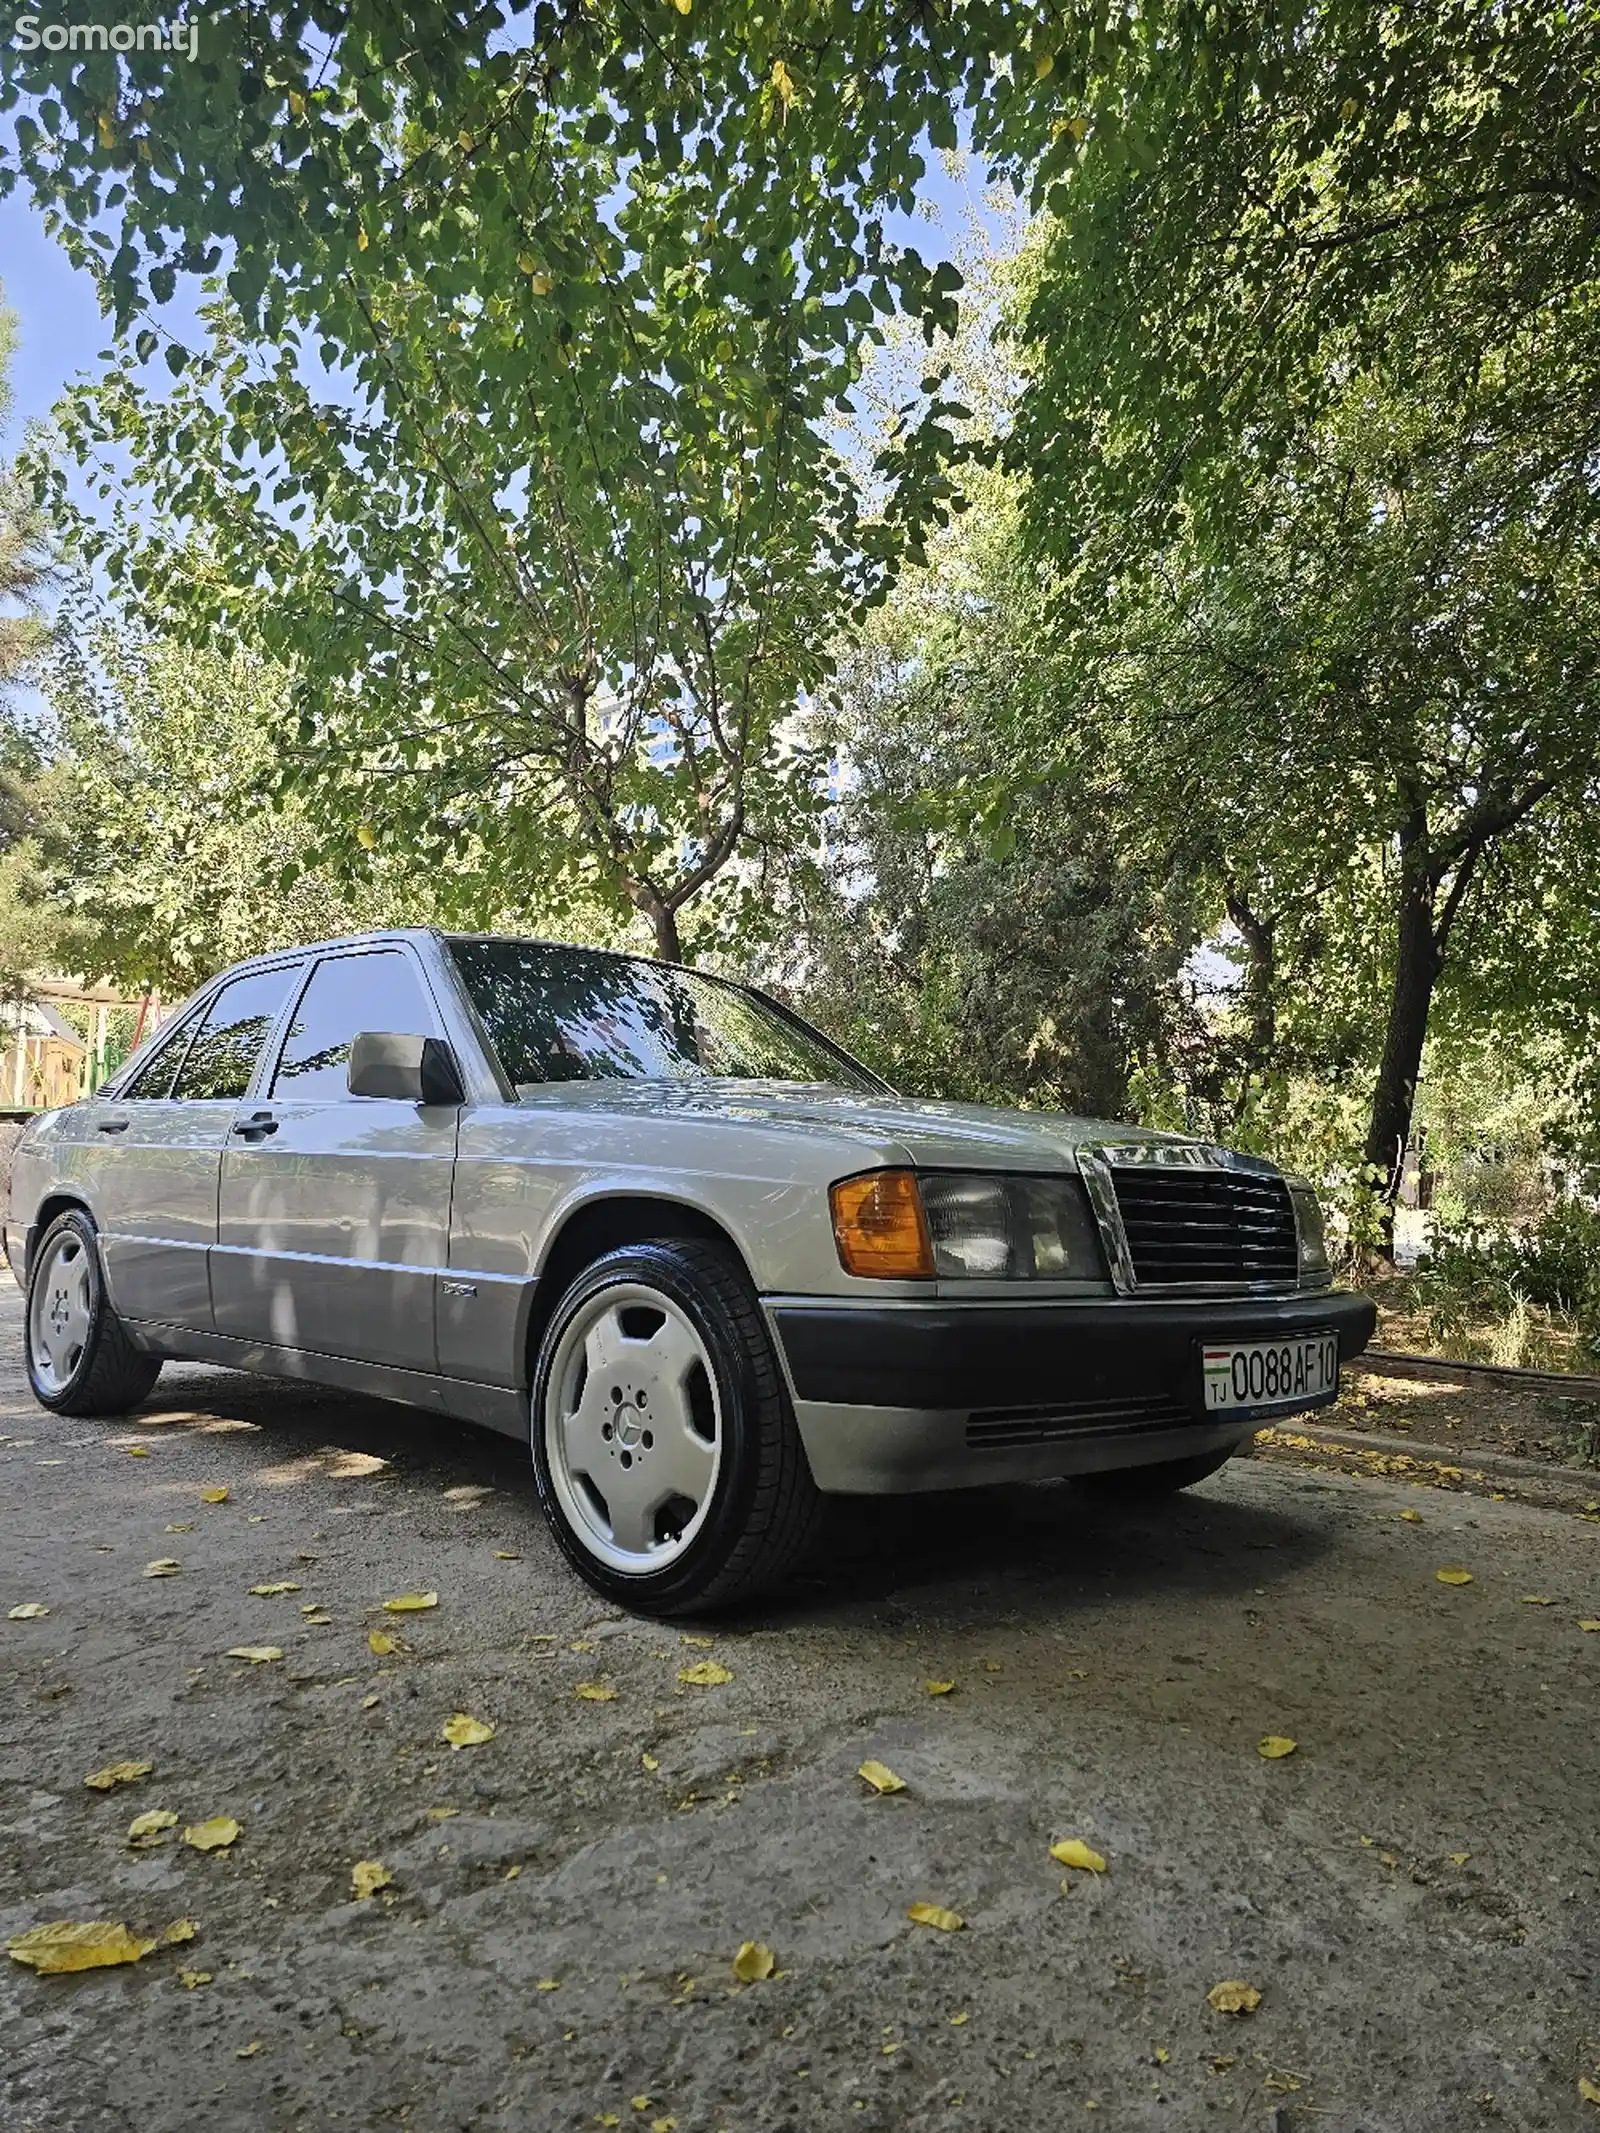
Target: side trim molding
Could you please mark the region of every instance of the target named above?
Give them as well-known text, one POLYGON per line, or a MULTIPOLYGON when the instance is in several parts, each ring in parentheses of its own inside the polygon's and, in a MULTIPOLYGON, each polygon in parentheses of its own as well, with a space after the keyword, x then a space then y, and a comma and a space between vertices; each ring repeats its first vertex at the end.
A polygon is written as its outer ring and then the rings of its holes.
POLYGON ((140 1346, 169 1360, 193 1360, 258 1374, 302 1380, 411 1405, 484 1426, 526 1444, 529 1436, 529 1412, 525 1396, 515 1388, 498 1387, 146 1321, 128 1322, 140 1346))

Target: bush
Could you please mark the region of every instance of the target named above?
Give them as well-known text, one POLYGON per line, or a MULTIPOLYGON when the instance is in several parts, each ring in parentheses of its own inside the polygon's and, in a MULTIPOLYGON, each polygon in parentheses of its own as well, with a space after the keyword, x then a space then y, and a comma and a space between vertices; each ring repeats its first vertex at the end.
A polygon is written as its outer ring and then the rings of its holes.
POLYGON ((1522 1231, 1494 1230, 1470 1220, 1454 1225, 1436 1225, 1426 1253, 1418 1262, 1413 1290, 1436 1338, 1460 1337, 1469 1321, 1487 1316, 1525 1319, 1529 1307, 1537 1307, 1575 1322, 1590 1348, 1600 1353, 1600 1211, 1577 1201, 1565 1201, 1548 1210, 1535 1224, 1522 1231))

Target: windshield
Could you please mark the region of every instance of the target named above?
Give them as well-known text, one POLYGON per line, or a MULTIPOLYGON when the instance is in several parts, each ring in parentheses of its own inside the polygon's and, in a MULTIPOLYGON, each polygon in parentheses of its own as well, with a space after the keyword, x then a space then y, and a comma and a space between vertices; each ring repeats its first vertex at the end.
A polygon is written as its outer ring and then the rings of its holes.
POLYGON ((809 1026, 758 994, 700 973, 592 950, 517 940, 453 939, 448 946, 508 1080, 520 1087, 570 1080, 683 1080, 714 1076, 834 1085, 863 1092, 882 1093, 885 1085, 809 1026))

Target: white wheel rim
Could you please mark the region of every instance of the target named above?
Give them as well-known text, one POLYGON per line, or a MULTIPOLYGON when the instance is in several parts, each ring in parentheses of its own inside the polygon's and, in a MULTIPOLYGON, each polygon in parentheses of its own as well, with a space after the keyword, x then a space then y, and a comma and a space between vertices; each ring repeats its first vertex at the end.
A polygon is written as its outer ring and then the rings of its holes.
POLYGON ((665 1568, 685 1552, 704 1524, 720 1473, 724 1424, 714 1371, 701 1336, 677 1304, 647 1285, 633 1283, 607 1288, 582 1305, 562 1334, 547 1383, 541 1427, 552 1488, 570 1529, 595 1560, 624 1575, 645 1576, 665 1568))
POLYGON ((35 1278, 29 1308, 30 1343, 35 1377, 45 1391, 58 1394, 68 1386, 80 1363, 89 1339, 92 1310, 92 1273, 88 1248, 80 1236, 67 1231, 50 1246, 35 1278))

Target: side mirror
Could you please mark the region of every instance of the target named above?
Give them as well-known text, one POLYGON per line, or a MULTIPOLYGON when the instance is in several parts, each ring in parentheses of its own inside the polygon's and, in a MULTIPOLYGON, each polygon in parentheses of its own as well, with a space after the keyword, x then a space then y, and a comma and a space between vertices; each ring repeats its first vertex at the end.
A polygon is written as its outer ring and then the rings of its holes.
POLYGON ((407 1034, 366 1032, 353 1038, 348 1065, 348 1087, 352 1096, 386 1098, 430 1105, 459 1105, 465 1097, 457 1065, 448 1045, 439 1038, 407 1034))

